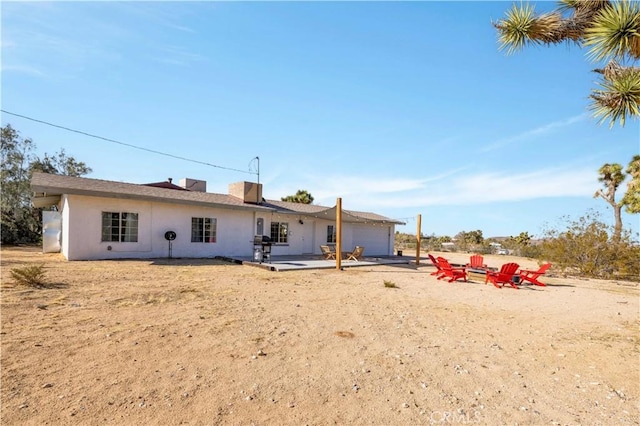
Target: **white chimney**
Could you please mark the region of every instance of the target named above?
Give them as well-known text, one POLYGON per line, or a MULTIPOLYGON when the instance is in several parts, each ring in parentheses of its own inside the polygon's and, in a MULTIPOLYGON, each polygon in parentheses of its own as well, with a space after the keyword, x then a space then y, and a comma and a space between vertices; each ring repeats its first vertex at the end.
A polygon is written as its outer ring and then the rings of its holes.
POLYGON ((246 203, 251 203, 258 204, 262 202, 262 184, 250 182, 243 181, 229 184, 229 195, 240 199, 246 203))
POLYGON ((206 192, 206 181, 201 180, 197 180, 189 178, 182 178, 179 182, 179 186, 188 190, 193 191, 202 192, 206 192))

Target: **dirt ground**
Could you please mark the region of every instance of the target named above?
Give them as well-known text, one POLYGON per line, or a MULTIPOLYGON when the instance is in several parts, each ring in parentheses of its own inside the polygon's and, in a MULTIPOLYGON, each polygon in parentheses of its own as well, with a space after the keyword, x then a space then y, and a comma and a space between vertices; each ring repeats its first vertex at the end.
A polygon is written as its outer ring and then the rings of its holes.
MULTIPOLYGON (((350 269, 277 272, 211 260, 143 260, 66 262, 59 254, 42 254, 37 248, 1 248, 1 424, 6 425, 143 425, 329 425, 530 424, 640 425, 640 290, 637 283, 546 277, 547 287, 496 288, 479 281, 447 283, 434 279, 431 264, 363 267, 350 269), (39 262, 46 265, 49 288, 31 289, 14 285, 10 269, 39 262)), ((536 262, 507 256, 484 257, 491 267, 513 260, 529 268, 536 262)), ((444 253, 451 262, 467 262, 469 254, 444 253)))

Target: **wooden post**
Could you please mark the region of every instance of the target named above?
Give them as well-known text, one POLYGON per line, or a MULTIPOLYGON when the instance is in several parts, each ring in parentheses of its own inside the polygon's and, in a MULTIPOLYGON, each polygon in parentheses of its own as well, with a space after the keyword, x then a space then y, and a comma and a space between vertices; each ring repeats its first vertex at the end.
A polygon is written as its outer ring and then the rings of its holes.
POLYGON ((419 265, 420 259, 420 253, 421 247, 420 249, 421 239, 421 215, 420 213, 417 217, 417 225, 416 246, 416 265, 419 265))
POLYGON ((336 269, 339 270, 341 269, 342 243, 342 202, 341 198, 337 198, 336 205, 336 265, 336 269))

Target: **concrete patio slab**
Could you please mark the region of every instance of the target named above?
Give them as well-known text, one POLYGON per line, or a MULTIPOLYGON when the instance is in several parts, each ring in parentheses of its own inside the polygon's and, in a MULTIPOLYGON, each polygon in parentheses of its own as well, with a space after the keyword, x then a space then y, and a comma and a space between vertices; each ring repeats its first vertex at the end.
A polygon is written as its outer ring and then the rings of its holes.
MULTIPOLYGON (((336 261, 323 259, 316 256, 273 256, 270 261, 260 262, 256 262, 250 257, 218 257, 218 259, 246 265, 258 267, 273 271, 283 271, 313 269, 336 269, 336 261)), ((382 256, 380 257, 364 257, 358 261, 350 260, 341 260, 341 269, 356 267, 398 264, 408 264, 416 261, 414 258, 399 256, 382 256)))

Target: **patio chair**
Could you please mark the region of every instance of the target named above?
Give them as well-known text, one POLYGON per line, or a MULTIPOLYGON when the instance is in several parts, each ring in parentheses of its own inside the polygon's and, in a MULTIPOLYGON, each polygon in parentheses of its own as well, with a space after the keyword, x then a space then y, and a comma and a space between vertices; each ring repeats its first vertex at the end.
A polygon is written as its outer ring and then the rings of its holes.
POLYGON ((479 269, 483 269, 487 268, 487 265, 483 263, 483 256, 479 254, 475 254, 475 255, 470 256, 470 262, 465 266, 468 268, 479 269))
POLYGON ((336 255, 335 251, 332 250, 330 246, 326 245, 320 245, 321 250, 323 257, 327 260, 336 259, 336 255))
POLYGON ((485 284, 491 281, 495 287, 499 288, 504 287, 505 284, 508 284, 517 290, 518 288, 513 279, 519 266, 517 263, 506 263, 501 266, 500 270, 495 272, 487 270, 486 275, 485 284), (498 284, 502 284, 501 286, 498 284))
POLYGON ((461 278, 463 278, 466 283, 467 281, 467 276, 465 267, 452 267, 448 260, 442 257, 438 257, 437 260, 440 265, 442 269, 442 274, 437 278, 440 279, 449 278, 448 282, 452 282, 461 278))
POLYGON ((351 260, 358 261, 361 257, 363 253, 364 249, 364 247, 360 246, 355 246, 354 250, 351 252, 347 253, 346 261, 347 260, 351 260))
POLYGON ((436 271, 435 271, 429 274, 438 277, 443 274, 442 268, 439 263, 437 259, 431 254, 427 254, 430 259, 432 263, 436 268, 436 271))
POLYGON ((547 263, 542 265, 537 271, 521 269, 518 273, 522 281, 529 281, 531 284, 541 286, 547 286, 538 279, 538 278, 546 273, 546 272, 552 265, 551 263, 547 263))

